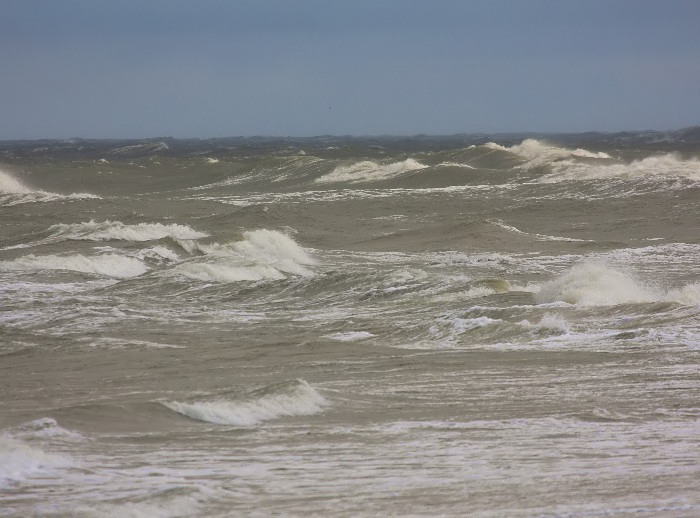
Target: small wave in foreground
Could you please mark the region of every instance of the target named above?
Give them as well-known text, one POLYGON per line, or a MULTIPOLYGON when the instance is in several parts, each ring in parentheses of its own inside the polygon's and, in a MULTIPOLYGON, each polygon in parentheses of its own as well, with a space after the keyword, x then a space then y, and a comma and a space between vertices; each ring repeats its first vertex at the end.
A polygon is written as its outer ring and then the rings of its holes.
POLYGON ((193 419, 216 424, 239 426, 253 426, 263 422, 287 416, 305 416, 320 413, 329 403, 313 387, 303 380, 294 381, 273 385, 253 391, 242 397, 234 399, 221 399, 193 402, 180 402, 176 401, 162 402, 164 406, 176 412, 193 419))

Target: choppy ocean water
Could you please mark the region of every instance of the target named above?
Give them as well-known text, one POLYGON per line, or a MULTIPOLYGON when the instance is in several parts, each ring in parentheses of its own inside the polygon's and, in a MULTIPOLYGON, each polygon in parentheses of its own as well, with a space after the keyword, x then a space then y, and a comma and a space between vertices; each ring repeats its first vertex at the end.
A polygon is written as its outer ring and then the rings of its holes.
POLYGON ((12 516, 443 515, 508 516, 697 516, 700 512, 700 160, 700 145, 686 140, 590 135, 563 138, 339 139, 8 143, 0 147, 0 514, 12 516))

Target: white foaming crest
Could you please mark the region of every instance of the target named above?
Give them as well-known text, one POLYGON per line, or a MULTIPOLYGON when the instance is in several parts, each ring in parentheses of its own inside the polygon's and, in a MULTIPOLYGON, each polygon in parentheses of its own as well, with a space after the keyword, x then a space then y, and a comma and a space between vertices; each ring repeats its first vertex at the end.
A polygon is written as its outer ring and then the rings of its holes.
POLYGON ((579 162, 572 160, 565 160, 552 164, 553 174, 542 177, 539 181, 543 183, 554 183, 571 180, 586 180, 611 178, 632 179, 654 178, 671 179, 685 179, 695 182, 700 181, 700 161, 696 159, 683 160, 679 155, 672 153, 649 157, 629 163, 617 163, 599 164, 579 162))
POLYGON ((568 333, 570 329, 569 323, 562 317, 556 314, 546 313, 540 320, 536 325, 541 328, 550 330, 557 331, 564 333, 568 333))
POLYGON ((48 417, 44 417, 21 425, 13 429, 12 433, 22 438, 38 439, 51 438, 58 438, 66 440, 82 440, 85 438, 80 434, 66 429, 60 426, 55 419, 48 417))
POLYGON ((624 272, 613 269, 603 263, 591 262, 584 262, 573 267, 554 279, 544 283, 535 297, 538 302, 552 302, 559 301, 586 306, 614 305, 626 303, 647 302, 657 300, 657 296, 649 290, 641 285, 630 275, 624 272))
POLYGON ((0 193, 19 194, 25 194, 33 191, 25 186, 20 182, 8 174, 0 170, 0 193))
POLYGON ((518 145, 506 147, 490 142, 485 147, 496 150, 511 152, 527 161, 518 167, 525 169, 549 165, 553 173, 544 176, 537 181, 544 183, 556 183, 565 181, 619 178, 624 179, 638 179, 650 177, 665 178, 681 178, 695 182, 700 181, 700 160, 694 159, 684 160, 680 155, 673 153, 648 157, 628 163, 623 163, 612 158, 609 154, 602 152, 593 152, 582 149, 571 150, 548 145, 533 139, 527 139, 518 145))
POLYGON ((346 182, 353 183, 379 181, 390 179, 404 174, 410 172, 427 168, 428 166, 422 164, 410 158, 403 161, 383 165, 372 161, 363 161, 347 166, 338 166, 330 173, 316 179, 315 183, 323 183, 346 182))
POLYGON ((185 225, 173 224, 164 225, 160 223, 141 223, 133 225, 128 225, 118 221, 110 221, 98 222, 92 221, 75 224, 59 224, 53 225, 48 229, 54 233, 48 240, 52 241, 59 240, 86 240, 93 241, 122 240, 139 242, 162 239, 168 237, 185 240, 193 240, 208 237, 208 234, 197 231, 185 225))
POLYGON ((558 315, 550 313, 546 313, 536 322, 525 320, 519 323, 525 327, 528 328, 561 334, 566 334, 570 332, 570 327, 569 322, 562 317, 558 315))
POLYGON ((94 256, 73 255, 65 256, 52 255, 38 256, 31 254, 11 261, 0 261, 0 270, 15 271, 63 270, 94 274, 121 279, 135 277, 144 273, 149 269, 137 259, 114 254, 109 254, 94 256))
POLYGON ((700 283, 696 283, 687 285, 679 289, 672 290, 667 293, 666 298, 669 301, 691 306, 700 305, 700 283))
POLYGON ((0 489, 15 484, 20 483, 33 476, 49 474, 58 468, 64 468, 73 465, 70 456, 48 453, 40 449, 29 445, 8 435, 4 434, 0 436, 0 489))
POLYGON ((595 153, 582 149, 569 150, 569 149, 548 145, 534 139, 526 139, 521 144, 510 147, 502 146, 492 142, 483 145, 490 149, 511 152, 527 160, 527 161, 522 167, 527 169, 530 168, 550 164, 557 161, 568 159, 573 157, 582 158, 605 159, 611 159, 611 156, 606 153, 602 152, 595 153))
POLYGON ((455 317, 451 319, 451 324, 453 329, 456 334, 460 334, 471 330, 484 327, 501 322, 503 321, 499 319, 493 319, 486 316, 474 318, 461 318, 455 317))
POLYGON ((243 240, 227 245, 215 244, 207 245, 185 241, 180 244, 189 252, 198 251, 207 256, 205 262, 189 262, 178 266, 174 272, 196 280, 222 282, 255 281, 266 279, 283 279, 289 274, 303 276, 313 276, 313 272, 306 267, 317 263, 304 248, 297 244, 293 239, 278 231, 262 229, 245 232, 243 240))
POLYGON ((468 164, 455 162, 443 162, 439 164, 435 167, 450 167, 459 168, 472 169, 472 170, 477 168, 468 164))
POLYGON ((325 336, 328 338, 339 341, 345 342, 349 342, 360 341, 377 336, 372 333, 364 331, 350 331, 348 332, 343 332, 335 333, 325 336))
POLYGON ((64 195, 38 190, 33 190, 27 187, 7 173, 0 170, 0 205, 10 206, 24 203, 41 202, 47 202, 62 199, 102 199, 98 196, 87 193, 75 193, 68 195, 64 195))
POLYGON ((610 267, 601 262, 584 262, 573 267, 559 276, 543 284, 535 295, 536 300, 541 303, 561 301, 582 306, 600 306, 630 303, 659 302, 674 302, 686 305, 695 305, 700 304, 700 283, 692 284, 666 292, 644 286, 630 274, 610 267))
POLYGON ((305 380, 297 380, 293 382, 283 383, 257 390, 238 400, 217 400, 187 403, 174 401, 161 403, 169 409, 196 420, 219 424, 238 426, 251 426, 267 421, 286 416, 305 416, 320 413, 329 403, 311 386, 305 380))

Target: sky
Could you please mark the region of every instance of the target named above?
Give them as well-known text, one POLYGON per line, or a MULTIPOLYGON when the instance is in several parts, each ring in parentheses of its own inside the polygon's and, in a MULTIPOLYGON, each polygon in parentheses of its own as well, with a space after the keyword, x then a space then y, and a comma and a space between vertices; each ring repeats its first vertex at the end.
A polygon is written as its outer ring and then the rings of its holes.
POLYGON ((513 132, 566 132, 674 129, 700 124, 700 0, 107 0, 1 0, 0 5, 0 139, 75 138, 147 138, 152 137, 201 138, 231 136, 399 135, 513 132))

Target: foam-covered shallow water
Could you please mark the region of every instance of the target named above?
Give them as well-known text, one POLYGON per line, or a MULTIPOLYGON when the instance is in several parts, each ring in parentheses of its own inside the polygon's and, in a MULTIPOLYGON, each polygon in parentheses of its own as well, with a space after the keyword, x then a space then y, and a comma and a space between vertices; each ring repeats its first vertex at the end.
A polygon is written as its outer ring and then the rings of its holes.
POLYGON ((65 142, 34 149, 29 142, 0 147, 0 516, 452 515, 497 516, 694 516, 700 514, 698 434, 700 430, 698 359, 700 352, 700 149, 685 132, 677 140, 650 141, 648 136, 564 136, 557 138, 339 139, 170 142, 65 142))

